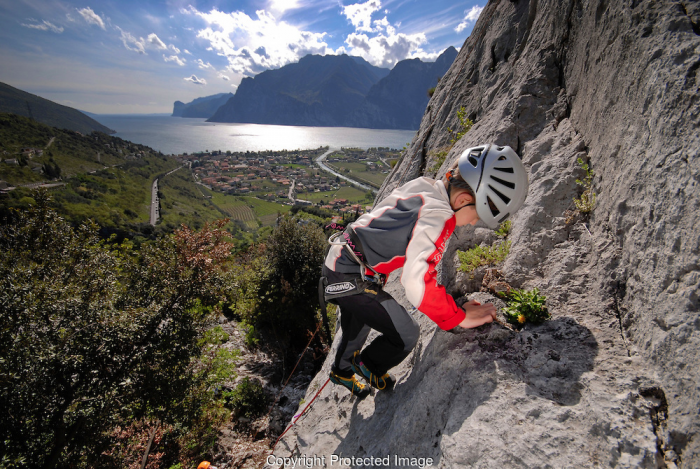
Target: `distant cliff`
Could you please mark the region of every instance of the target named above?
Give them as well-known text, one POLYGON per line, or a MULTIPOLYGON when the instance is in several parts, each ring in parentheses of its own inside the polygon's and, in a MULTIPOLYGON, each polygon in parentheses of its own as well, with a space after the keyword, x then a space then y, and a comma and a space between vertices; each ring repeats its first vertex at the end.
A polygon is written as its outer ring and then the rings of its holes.
POLYGON ((297 63, 287 65, 279 69, 266 71, 252 78, 244 78, 240 84, 234 97, 218 110, 209 120, 213 122, 225 122, 317 126, 338 126, 343 124, 346 115, 357 107, 370 89, 377 81, 388 74, 389 70, 372 66, 363 59, 346 55, 336 56, 307 55, 297 63))
MULTIPOLYGON (((550 0, 489 1, 449 71, 440 81, 424 115, 418 133, 377 196, 383 198, 395 187, 419 176, 441 176, 466 148, 486 141, 510 145, 520 154, 531 178, 527 203, 512 219, 510 254, 499 268, 505 282, 517 288, 540 288, 553 318, 540 326, 526 325, 517 333, 494 323, 471 331, 444 332, 407 302, 397 274, 392 274, 387 287, 421 324, 421 340, 408 358, 394 370, 398 381, 393 393, 378 393, 359 402, 344 389, 329 383, 310 409, 277 445, 275 456, 377 457, 406 458, 432 458, 434 468, 544 467, 700 468, 700 367, 700 137, 700 6, 698 2, 663 0, 606 1, 550 0), (583 189, 575 182, 586 175, 577 159, 590 163, 597 202, 589 217, 571 212, 583 189), (448 128, 459 128, 457 112, 462 106, 475 125, 453 148, 448 128)), ((496 243, 495 233, 477 225, 456 230, 440 265, 441 282, 456 298, 468 295, 504 306, 493 294, 482 269, 471 279, 458 272, 455 250, 496 243)), ((312 383, 304 399, 308 403, 327 380, 335 349, 312 383)))
POLYGON ((188 103, 184 103, 180 101, 175 101, 172 115, 173 117, 194 118, 210 118, 217 110, 221 106, 227 102, 233 95, 233 93, 220 93, 214 95, 198 98, 188 103))
POLYGON ((434 63, 428 62, 423 62, 419 59, 410 59, 398 62, 388 75, 373 86, 357 110, 346 116, 345 126, 355 127, 379 128, 392 129, 418 129, 429 100, 429 90, 436 87, 439 81, 448 70, 457 56, 457 50, 453 47, 449 47, 438 58, 434 63))
POLYGON ((360 57, 340 56, 306 56, 297 63, 288 65, 277 70, 266 71, 253 78, 244 78, 235 95, 209 121, 216 122, 242 122, 264 124, 323 126, 340 126, 399 129, 417 129, 428 101, 428 89, 436 86, 440 78, 448 69, 457 54, 456 49, 449 47, 435 63, 425 63, 418 59, 406 60, 398 63, 391 71, 373 66, 360 57))
POLYGON ((0 112, 9 113, 31 118, 43 124, 63 129, 77 131, 87 135, 94 130, 106 133, 113 133, 113 131, 80 111, 51 101, 18 89, 4 83, 0 83, 0 112))

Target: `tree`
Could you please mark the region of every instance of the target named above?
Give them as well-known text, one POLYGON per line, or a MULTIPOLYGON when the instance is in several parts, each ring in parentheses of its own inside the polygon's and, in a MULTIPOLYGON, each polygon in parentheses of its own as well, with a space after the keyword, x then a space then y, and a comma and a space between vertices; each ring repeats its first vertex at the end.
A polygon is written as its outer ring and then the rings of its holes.
POLYGON ((197 373, 197 360, 206 345, 200 338, 223 291, 219 265, 229 256, 231 245, 224 241, 223 221, 198 233, 185 228, 134 253, 129 243, 113 247, 99 239, 96 225, 88 223, 74 229, 49 208, 46 193, 36 194, 37 205, 25 212, 15 212, 15 218, 0 229, 0 404, 0 467, 13 467, 23 460, 31 467, 91 467, 108 444, 105 434, 118 423, 147 418, 186 427, 200 410, 189 396, 207 377, 197 373))
POLYGON ((237 282, 231 310, 249 324, 260 330, 271 330, 279 343, 281 349, 292 353, 305 345, 308 340, 306 332, 315 329, 317 321, 316 314, 318 307, 318 285, 326 244, 325 236, 321 228, 313 223, 301 224, 297 218, 287 217, 282 220, 268 239, 266 246, 243 261, 239 267, 240 271, 235 276, 237 282))

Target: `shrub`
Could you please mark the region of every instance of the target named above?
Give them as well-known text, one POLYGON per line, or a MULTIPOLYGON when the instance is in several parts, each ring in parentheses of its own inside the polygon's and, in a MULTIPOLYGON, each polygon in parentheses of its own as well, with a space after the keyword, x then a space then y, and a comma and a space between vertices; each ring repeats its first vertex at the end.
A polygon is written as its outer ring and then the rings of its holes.
POLYGON ((242 258, 232 274, 231 311, 258 332, 270 331, 276 339, 279 347, 289 354, 304 346, 308 340, 306 331, 315 329, 317 320, 316 313, 319 307, 318 298, 318 282, 326 244, 325 236, 321 228, 313 223, 300 224, 295 217, 286 217, 280 222, 268 239, 266 244, 242 258))
POLYGON ((500 294, 506 299, 508 304, 503 311, 508 322, 521 327, 525 322, 530 322, 534 324, 539 324, 551 318, 545 303, 547 298, 543 295, 540 295, 539 290, 536 288, 530 291, 514 289, 507 293, 504 292, 500 294))
POLYGON ((493 246, 489 246, 485 247, 477 246, 467 251, 458 251, 458 257, 460 261, 460 265, 459 270, 466 273, 471 273, 480 266, 493 265, 502 262, 507 257, 511 244, 509 240, 493 246))
POLYGON ((267 400, 262 386, 257 380, 250 380, 247 376, 239 383, 233 391, 225 392, 226 404, 230 408, 240 417, 245 417, 251 419, 255 418, 267 410, 267 400))
POLYGON ((187 429, 202 416, 211 383, 231 371, 231 356, 212 356, 205 341, 198 340, 211 322, 214 309, 224 292, 219 266, 231 252, 220 222, 197 233, 186 228, 134 252, 130 242, 112 246, 99 240, 96 225, 86 223, 74 229, 49 208, 46 193, 36 193, 37 206, 15 215, 0 231, 0 350, 0 408, 14 410, 0 413, 0 453, 8 463, 23 458, 35 467, 94 467, 103 450, 110 447, 109 433, 118 425, 145 419, 187 429))

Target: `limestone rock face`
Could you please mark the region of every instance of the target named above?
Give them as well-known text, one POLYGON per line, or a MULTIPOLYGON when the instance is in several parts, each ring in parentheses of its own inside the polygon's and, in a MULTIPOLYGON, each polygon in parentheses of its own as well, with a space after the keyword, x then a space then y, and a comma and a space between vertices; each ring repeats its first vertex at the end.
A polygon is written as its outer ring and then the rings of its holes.
MULTIPOLYGON (((421 340, 410 356, 394 370, 398 380, 394 393, 378 393, 360 402, 345 390, 329 383, 308 412, 278 444, 275 456, 318 456, 371 457, 391 456, 390 467, 404 467, 392 458, 432 458, 435 467, 699 467, 700 323, 698 298, 700 287, 700 92, 700 6, 691 1, 496 0, 489 2, 448 73, 442 79, 425 112, 419 132, 381 190, 380 199, 397 186, 422 175, 441 177, 465 148, 489 141, 512 146, 521 156, 531 178, 527 203, 512 219, 510 254, 500 269, 505 280, 515 288, 540 288, 553 319, 538 326, 526 325, 519 333, 495 324, 457 333, 443 332, 407 302, 396 273, 387 287, 421 324, 421 340), (595 173, 592 187, 598 198, 590 216, 572 215, 573 201, 583 190, 575 181, 585 175, 576 159, 587 161, 595 173), (451 147, 448 128, 459 129, 457 112, 462 106, 476 125, 451 147), (442 165, 439 152, 448 152, 442 165)), ((441 267, 441 281, 456 298, 479 289, 481 279, 459 278, 454 252, 495 241, 494 234, 478 226, 458 229, 451 239, 441 267)), ((325 383, 334 352, 307 392, 307 403, 325 383)), ((488 300, 487 293, 477 293, 480 302, 488 300)))

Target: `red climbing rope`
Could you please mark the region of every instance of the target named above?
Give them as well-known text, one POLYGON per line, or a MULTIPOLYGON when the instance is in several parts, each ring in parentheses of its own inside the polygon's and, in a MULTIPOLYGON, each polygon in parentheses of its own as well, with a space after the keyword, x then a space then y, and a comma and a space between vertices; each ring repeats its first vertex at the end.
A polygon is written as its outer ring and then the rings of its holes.
POLYGON ((281 394, 286 387, 295 371, 312 342, 316 334, 320 328, 321 324, 320 321, 317 325, 316 331, 314 332, 309 341, 303 352, 300 356, 295 366, 292 371, 289 375, 286 381, 280 390, 277 394, 273 403, 270 408, 266 417, 265 416, 265 421, 267 421, 274 407, 278 401, 281 394))
POLYGON ((323 390, 330 380, 329 377, 324 384, 309 403, 304 409, 301 413, 294 416, 294 420, 292 424, 287 427, 284 432, 280 435, 275 443, 272 448, 273 453, 276 446, 282 437, 286 434, 288 430, 292 428, 296 423, 305 413, 310 407, 318 396, 323 390))

